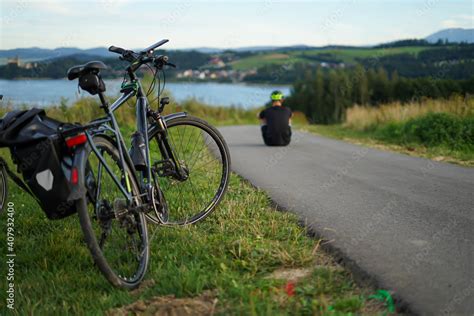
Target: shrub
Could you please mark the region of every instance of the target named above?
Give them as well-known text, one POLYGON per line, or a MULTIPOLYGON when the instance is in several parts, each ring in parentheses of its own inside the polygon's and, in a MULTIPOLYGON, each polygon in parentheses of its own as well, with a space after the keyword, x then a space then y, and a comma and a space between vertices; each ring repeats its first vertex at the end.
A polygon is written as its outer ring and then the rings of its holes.
POLYGON ((396 122, 384 125, 376 129, 376 137, 380 139, 404 144, 415 143, 419 143, 428 147, 441 146, 445 146, 451 149, 474 149, 474 116, 464 117, 460 117, 447 113, 428 113, 427 115, 411 119, 404 123, 396 122))

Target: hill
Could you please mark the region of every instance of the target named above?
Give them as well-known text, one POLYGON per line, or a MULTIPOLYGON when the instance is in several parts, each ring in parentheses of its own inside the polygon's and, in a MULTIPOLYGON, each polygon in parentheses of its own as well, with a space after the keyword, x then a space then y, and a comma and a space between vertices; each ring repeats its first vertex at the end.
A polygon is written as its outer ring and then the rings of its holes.
MULTIPOLYGON (((292 83, 319 67, 325 70, 351 68, 360 64, 366 69, 384 68, 388 73, 408 78, 429 77, 439 77, 441 72, 446 79, 470 79, 474 71, 474 44, 460 43, 446 43, 442 40, 432 44, 426 40, 408 39, 367 47, 336 46, 312 47, 301 45, 275 48, 260 47, 258 51, 225 50, 219 53, 203 53, 196 50, 159 50, 156 54, 166 54, 179 67, 175 70, 169 71, 169 79, 186 80, 243 81, 252 82, 292 83)), ((60 48, 53 50, 35 48, 30 51, 23 49, 12 50, 10 52, 23 53, 26 58, 0 67, 0 77, 9 79, 22 78, 60 78, 64 76, 68 67, 90 60, 102 60, 111 67, 109 72, 104 72, 104 76, 120 76, 125 66, 118 59, 116 55, 108 52, 105 48, 98 48, 83 50, 75 48, 60 48), (30 58, 35 53, 43 57, 39 62, 30 58)), ((211 48, 200 48, 207 51, 211 48)))
POLYGON ((474 43, 474 29, 452 28, 439 31, 430 35, 425 38, 428 42, 433 43, 440 41, 446 41, 452 43, 474 43))
MULTIPOLYGON (((324 63, 324 54, 333 54, 338 51, 343 51, 340 62, 349 62, 353 61, 354 57, 362 57, 375 53, 370 49, 375 49, 389 47, 397 47, 393 44, 398 42, 398 47, 410 46, 414 53, 424 49, 420 46, 430 46, 440 41, 445 42, 446 40, 450 43, 474 43, 474 29, 451 28, 439 31, 428 36, 424 39, 405 40, 370 46, 331 46, 317 47, 305 45, 277 46, 253 46, 233 48, 203 47, 169 50, 168 53, 175 52, 197 52, 203 54, 219 55, 228 52, 232 52, 243 55, 251 55, 256 58, 236 63, 233 66, 237 69, 245 69, 249 67, 253 67, 257 64, 261 66, 270 63, 281 63, 280 60, 286 58, 285 52, 292 52, 289 56, 291 61, 302 61, 298 56, 298 52, 306 52, 306 55, 311 56, 317 60, 321 58, 324 63), (263 58, 257 57, 261 54, 263 58), (274 54, 278 56, 271 56, 274 54)), ((114 56, 104 47, 99 47, 86 49, 82 49, 73 47, 61 47, 53 49, 48 49, 36 47, 29 48, 18 48, 14 49, 0 50, 0 65, 6 63, 8 58, 18 57, 24 61, 35 61, 49 59, 66 57, 72 55, 86 55, 104 57, 104 58, 114 56)), ((393 52, 397 53, 395 49, 393 52)))
POLYGON ((97 56, 106 57, 110 57, 110 54, 105 47, 92 48, 88 49, 83 49, 71 47, 61 47, 53 49, 49 49, 34 47, 30 48, 20 48, 4 50, 0 50, 0 58, 5 60, 8 58, 18 57, 23 60, 40 60, 65 57, 78 54, 85 55, 97 56))

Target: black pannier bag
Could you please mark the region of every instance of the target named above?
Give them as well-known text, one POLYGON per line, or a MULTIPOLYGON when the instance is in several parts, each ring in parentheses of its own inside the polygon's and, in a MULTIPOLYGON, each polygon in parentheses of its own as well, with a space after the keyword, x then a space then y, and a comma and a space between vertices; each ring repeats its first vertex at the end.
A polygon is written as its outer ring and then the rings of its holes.
POLYGON ((11 152, 13 160, 27 185, 46 214, 49 219, 60 219, 68 216, 76 212, 75 203, 69 198, 72 190, 70 181, 72 166, 72 158, 68 153, 60 129, 66 129, 75 125, 60 122, 46 116, 44 110, 38 109, 33 109, 26 111, 17 111, 9 112, 0 123, 0 147, 8 146, 11 152))

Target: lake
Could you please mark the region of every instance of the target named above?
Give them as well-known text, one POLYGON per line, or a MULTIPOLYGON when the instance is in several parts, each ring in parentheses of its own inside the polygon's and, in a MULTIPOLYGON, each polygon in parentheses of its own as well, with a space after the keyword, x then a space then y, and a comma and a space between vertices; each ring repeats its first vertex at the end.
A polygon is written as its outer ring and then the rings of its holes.
MULTIPOLYGON (((281 90, 285 95, 289 95, 290 86, 283 86, 256 84, 198 82, 175 82, 166 84, 166 90, 179 102, 191 98, 195 98, 204 103, 216 106, 236 106, 247 108, 261 106, 267 102, 272 91, 275 90, 281 90)), ((45 80, 0 80, 0 94, 4 94, 4 102, 10 101, 15 105, 26 104, 29 106, 43 107, 54 104, 59 104, 61 98, 67 98, 69 104, 83 96, 89 96, 89 94, 83 91, 78 93, 77 81, 70 81, 65 79, 53 80, 45 80)), ((118 95, 120 89, 121 79, 114 79, 112 80, 105 80, 107 88, 106 95, 118 95)))

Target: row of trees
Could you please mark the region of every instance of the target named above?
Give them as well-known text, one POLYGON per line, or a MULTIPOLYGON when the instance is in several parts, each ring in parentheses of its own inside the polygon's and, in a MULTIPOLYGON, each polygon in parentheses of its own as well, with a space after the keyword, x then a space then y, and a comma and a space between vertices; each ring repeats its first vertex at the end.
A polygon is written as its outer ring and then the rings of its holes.
POLYGON ((397 70, 400 76, 413 78, 431 76, 448 78, 453 79, 469 79, 474 72, 474 45, 467 44, 450 47, 443 47, 428 49, 421 51, 416 54, 412 53, 392 54, 383 55, 383 53, 375 58, 361 58, 357 59, 365 68, 377 67, 382 67, 389 72, 397 70))
POLYGON ((302 111, 312 123, 325 124, 341 123, 344 119, 346 109, 354 104, 376 106, 380 104, 395 101, 407 102, 423 98, 448 98, 454 94, 474 93, 474 77, 468 80, 456 80, 431 77, 419 78, 401 78, 395 70, 390 75, 382 68, 365 70, 360 64, 350 69, 334 69, 327 71, 319 68, 315 71, 308 72, 303 80, 299 80, 294 84, 292 94, 286 99, 286 104, 294 110, 302 111))

